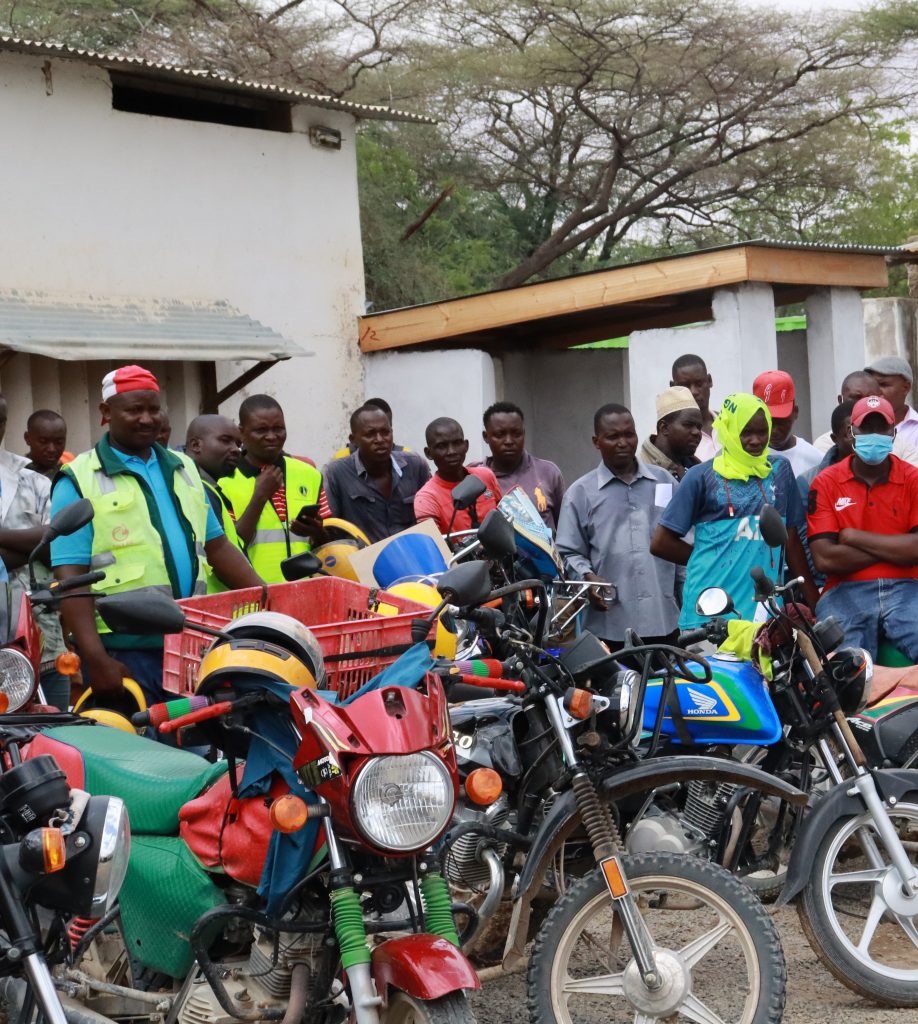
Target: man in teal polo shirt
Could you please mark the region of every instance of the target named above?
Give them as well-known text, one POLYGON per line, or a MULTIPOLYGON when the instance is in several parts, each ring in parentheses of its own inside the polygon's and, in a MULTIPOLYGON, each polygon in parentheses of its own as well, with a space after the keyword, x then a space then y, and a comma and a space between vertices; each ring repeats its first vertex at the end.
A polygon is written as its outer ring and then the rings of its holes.
MULTIPOLYGON (((52 514, 84 496, 94 503, 94 520, 77 533, 52 542, 52 565, 59 580, 102 567, 107 578, 91 588, 97 594, 146 589, 166 589, 177 599, 205 592, 205 560, 231 589, 263 584, 241 552, 228 542, 210 506, 194 463, 185 455, 164 448, 155 441, 160 428, 160 394, 156 378, 142 367, 130 366, 112 372, 103 379, 101 414, 110 429, 94 448, 63 468, 52 491, 52 514)), ((163 636, 116 635, 106 631, 94 614, 94 601, 69 599, 61 606, 65 630, 72 634, 82 660, 84 674, 97 696, 119 697, 124 676, 135 678, 149 702, 165 699, 162 683, 163 636)))

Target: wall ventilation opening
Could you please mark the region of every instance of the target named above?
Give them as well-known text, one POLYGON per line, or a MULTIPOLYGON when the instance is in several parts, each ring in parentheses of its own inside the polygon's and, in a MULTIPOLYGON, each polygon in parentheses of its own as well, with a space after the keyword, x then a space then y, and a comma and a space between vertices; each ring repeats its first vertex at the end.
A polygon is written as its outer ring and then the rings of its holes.
POLYGON ((292 131, 292 103, 257 96, 247 97, 173 83, 138 79, 137 74, 125 75, 112 71, 110 75, 112 86, 112 105, 115 110, 132 113, 288 133, 292 131))

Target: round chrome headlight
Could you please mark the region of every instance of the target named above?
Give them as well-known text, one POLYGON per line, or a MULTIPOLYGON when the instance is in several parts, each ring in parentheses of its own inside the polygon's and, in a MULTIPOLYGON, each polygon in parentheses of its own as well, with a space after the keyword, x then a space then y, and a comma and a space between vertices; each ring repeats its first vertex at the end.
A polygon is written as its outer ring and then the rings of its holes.
POLYGON ((2 648, 0 652, 0 692, 6 697, 8 704, 6 711, 14 712, 20 709, 29 699, 34 691, 35 677, 31 662, 19 651, 9 648, 2 648))
POLYGON ((92 910, 100 917, 114 905, 126 876, 130 853, 130 830, 128 813, 123 801, 116 797, 109 797, 99 838, 97 866, 92 897, 92 910))
POLYGON ((364 837, 378 849, 407 852, 424 849, 440 835, 451 819, 455 800, 453 781, 445 764, 433 752, 425 751, 408 755, 383 756, 372 759, 359 771, 352 791, 351 806, 353 820, 364 837))

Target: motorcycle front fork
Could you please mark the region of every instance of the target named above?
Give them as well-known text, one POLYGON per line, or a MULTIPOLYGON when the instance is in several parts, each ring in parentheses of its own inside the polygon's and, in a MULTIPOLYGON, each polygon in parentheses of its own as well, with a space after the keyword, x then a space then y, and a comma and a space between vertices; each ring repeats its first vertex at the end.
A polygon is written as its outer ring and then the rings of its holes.
MULTIPOLYGON (((383 1001, 376 989, 371 970, 371 957, 359 894, 353 883, 354 877, 335 835, 330 817, 324 817, 325 834, 333 883, 331 894, 332 918, 342 966, 347 974, 353 1011, 357 1024, 379 1024, 379 1009, 383 1001)), ((458 946, 459 942, 452 916, 451 903, 445 880, 438 872, 427 872, 421 880, 420 885, 426 931, 444 938, 458 946)))
POLYGON ((624 849, 618 829, 607 807, 601 803, 594 784, 588 775, 579 765, 579 759, 561 713, 561 708, 555 699, 550 697, 544 704, 557 737, 566 763, 573 773, 571 783, 582 822, 591 842, 595 859, 602 872, 614 906, 619 914, 643 983, 650 990, 658 989, 662 983, 654 956, 655 943, 630 889, 621 859, 624 849))
MULTIPOLYGON (((915 896, 918 891, 918 868, 912 863, 878 790, 873 775, 851 757, 847 757, 855 773, 854 779, 845 779, 839 769, 828 743, 823 739, 817 744, 830 774, 837 785, 849 786, 861 799, 870 815, 878 835, 898 873, 903 890, 908 897, 915 896)), ((873 867, 883 867, 883 861, 874 841, 865 828, 859 834, 867 856, 873 867)), ((844 736, 836 729, 836 737, 843 751, 847 751, 848 745, 844 736)))

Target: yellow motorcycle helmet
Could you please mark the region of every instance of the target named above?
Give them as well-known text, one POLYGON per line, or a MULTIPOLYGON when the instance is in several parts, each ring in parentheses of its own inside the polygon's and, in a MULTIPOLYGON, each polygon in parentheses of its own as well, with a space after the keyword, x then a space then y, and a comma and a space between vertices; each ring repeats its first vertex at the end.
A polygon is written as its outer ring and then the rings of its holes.
MULTIPOLYGON (((386 589, 388 593, 416 602, 432 609, 441 603, 441 596, 433 585, 416 581, 397 583, 386 589)), ((433 650, 434 656, 451 660, 456 657, 458 640, 456 632, 452 629, 446 611, 440 614, 437 624, 435 644, 433 650)), ((378 611, 383 614, 397 614, 398 610, 394 606, 380 604, 378 611)))
POLYGON ((138 712, 146 711, 148 706, 142 690, 138 683, 132 678, 123 678, 123 693, 117 696, 109 695, 96 696, 90 686, 85 690, 74 705, 73 711, 81 717, 90 718, 101 724, 131 733, 142 733, 143 729, 135 729, 131 722, 131 716, 138 712))
POLYGON ((221 686, 244 674, 278 679, 296 688, 322 688, 326 675, 321 647, 312 631, 291 616, 276 612, 260 611, 241 616, 224 627, 223 632, 229 636, 228 640, 220 639, 206 652, 199 667, 196 692, 210 695, 221 686))
POLYGON ((323 528, 330 539, 312 552, 323 562, 323 568, 329 575, 358 582, 357 575, 351 565, 350 558, 357 551, 370 546, 369 538, 357 527, 344 519, 328 518, 323 521, 323 528))

